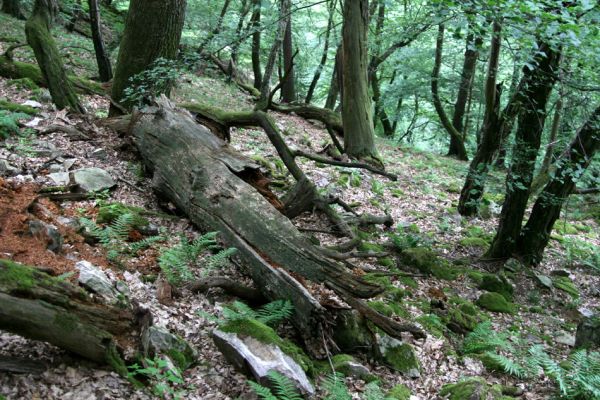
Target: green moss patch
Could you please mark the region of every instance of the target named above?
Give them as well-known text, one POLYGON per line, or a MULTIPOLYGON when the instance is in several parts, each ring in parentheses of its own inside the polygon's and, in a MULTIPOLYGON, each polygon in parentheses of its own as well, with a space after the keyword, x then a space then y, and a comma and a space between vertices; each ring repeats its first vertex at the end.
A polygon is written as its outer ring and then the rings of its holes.
POLYGON ((450 400, 498 400, 503 398, 501 386, 488 384, 482 377, 470 377, 453 384, 448 384, 443 386, 439 396, 445 396, 450 400))
POLYGON ((577 299, 581 296, 578 289, 572 281, 567 277, 558 276, 553 279, 553 285, 558 289, 567 292, 572 298, 577 299))
POLYGON ((408 343, 399 343, 399 344, 380 346, 384 363, 393 369, 401 373, 410 375, 411 376, 418 376, 420 369, 420 365, 413 348, 408 343))
POLYGON ((481 283, 478 286, 479 289, 497 293, 501 294, 507 301, 512 301, 513 298, 514 288, 513 286, 504 275, 487 274, 483 275, 481 283))
POLYGON ((107 224, 112 222, 117 219, 122 215, 127 214, 131 214, 134 216, 133 227, 137 229, 145 227, 149 225, 149 221, 140 215, 146 211, 142 208, 133 206, 126 205, 119 203, 111 203, 100 206, 98 212, 96 222, 100 224, 107 224))
POLYGON ((478 248, 487 248, 490 244, 489 242, 482 238, 476 237, 468 237, 460 240, 460 244, 465 247, 478 248))
POLYGON ((495 312, 508 313, 513 314, 516 310, 516 306, 505 299, 505 297, 498 293, 494 292, 486 292, 481 295, 477 301, 476 304, 482 308, 491 311, 495 312))
POLYGON ((37 110, 36 109, 31 107, 18 104, 3 100, 0 100, 0 110, 6 110, 11 112, 20 113, 31 115, 33 115, 37 114, 37 110))
POLYGON ((401 400, 409 400, 411 396, 412 392, 411 391, 406 385, 402 384, 399 384, 395 386, 386 394, 386 398, 390 399, 401 400))

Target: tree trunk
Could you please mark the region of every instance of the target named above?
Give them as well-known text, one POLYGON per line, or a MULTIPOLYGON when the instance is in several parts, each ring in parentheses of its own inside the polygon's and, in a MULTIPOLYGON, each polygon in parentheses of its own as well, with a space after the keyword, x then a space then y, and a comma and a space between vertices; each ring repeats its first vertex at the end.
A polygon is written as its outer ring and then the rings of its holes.
POLYGON ((71 84, 67 77, 58 48, 50 32, 50 26, 58 9, 56 0, 36 0, 32 14, 26 23, 25 30, 28 43, 33 50, 38 64, 49 89, 53 101, 59 109, 67 108, 76 113, 84 113, 85 111, 81 105, 71 84))
MULTIPOLYGON (((516 118, 516 113, 519 111, 513 113, 510 117, 508 115, 509 109, 508 105, 503 112, 503 119, 506 120, 505 125, 501 134, 501 142, 499 145, 498 154, 495 162, 495 166, 502 169, 505 168, 507 152, 507 144, 512 131, 514 118, 516 118), (510 121, 507 119, 510 118, 510 121)), ((509 98, 513 99, 520 89, 520 78, 521 72, 519 59, 515 58, 509 91, 509 98)))
POLYGON ((483 41, 480 35, 473 32, 475 27, 471 26, 466 42, 466 47, 463 66, 459 88, 454 108, 452 124, 456 130, 462 134, 460 143, 453 135, 451 138, 448 156, 455 156, 459 155, 461 143, 464 143, 465 133, 465 126, 464 122, 467 105, 473 84, 476 69, 476 65, 479 54, 478 50, 483 41))
POLYGON ((521 232, 516 251, 527 263, 537 264, 542 260, 543 252, 548 243, 552 229, 556 221, 560 216, 561 209, 566 200, 575 188, 576 180, 589 165, 595 153, 600 147, 600 107, 598 107, 579 131, 567 150, 560 159, 555 175, 545 187, 535 203, 528 221, 521 232))
MULTIPOLYGON (((240 256, 249 269, 249 273, 267 299, 289 299, 295 306, 293 322, 306 340, 320 342, 325 320, 325 310, 307 289, 316 284, 323 284, 335 290, 344 290, 360 297, 369 297, 379 292, 378 288, 354 276, 341 265, 327 259, 293 225, 273 204, 278 202, 264 197, 251 185, 264 187, 265 179, 254 162, 235 152, 205 128, 199 125, 187 112, 176 110, 166 101, 161 101, 158 111, 136 117, 132 130, 143 159, 153 172, 155 189, 170 199, 188 215, 192 221, 203 229, 220 231, 227 245, 238 248, 240 256)), ((222 121, 235 120, 237 125, 261 124, 267 130, 275 130, 273 122, 261 111, 220 116, 222 121)))
MULTIPOLYGON (((123 37, 120 48, 112 88, 112 98, 121 103, 124 91, 129 86, 129 79, 147 69, 157 58, 176 59, 185 16, 186 0, 131 0, 123 37)), ((111 115, 118 114, 118 110, 112 106, 111 115)), ((122 104, 125 108, 131 108, 132 104, 126 102, 122 104)))
POLYGON ((21 4, 20 0, 3 0, 2 5, 2 12, 3 12, 12 16, 18 19, 25 19, 25 17, 23 13, 21 8, 21 4))
POLYGON ((501 139, 499 130, 501 86, 496 84, 502 39, 502 27, 499 21, 494 24, 485 89, 486 108, 482 128, 480 135, 481 139, 475 155, 470 165, 468 174, 460 196, 458 210, 461 215, 470 216, 477 214, 480 201, 483 195, 485 181, 495 154, 498 148, 501 139))
POLYGON ((252 64, 254 75, 254 87, 259 90, 263 81, 260 57, 261 47, 261 27, 260 23, 261 19, 261 14, 262 0, 252 0, 253 8, 251 19, 252 28, 254 32, 252 36, 252 48, 251 52, 252 64))
POLYGON ((546 105, 552 89, 557 78, 556 75, 560 60, 560 51, 545 42, 539 42, 532 69, 525 67, 524 72, 524 78, 527 84, 520 92, 523 98, 516 135, 512 164, 506 180, 506 197, 504 202, 496 235, 489 250, 486 255, 490 258, 499 259, 510 257, 515 249, 521 230, 524 213, 526 208, 535 167, 535 163, 541 142, 541 138, 546 118, 546 105))
POLYGON ((215 27, 207 36, 204 40, 200 45, 198 49, 198 54, 202 54, 206 45, 210 43, 210 42, 215 36, 219 34, 222 28, 222 25, 228 9, 231 2, 231 0, 225 0, 225 1, 220 13, 219 18, 215 27))
POLYGON ((444 34, 445 29, 444 24, 440 24, 438 28, 438 33, 436 43, 436 48, 434 66, 431 77, 431 88, 433 103, 442 125, 449 135, 451 141, 456 148, 456 152, 455 156, 460 160, 468 161, 468 157, 461 132, 457 130, 449 119, 443 107, 439 94, 439 77, 441 66, 443 52, 444 34))
POLYGON ((105 48, 102 36, 100 17, 100 11, 98 5, 98 0, 88 0, 89 11, 93 41, 100 79, 103 82, 109 82, 112 78, 112 71, 110 59, 105 48))
POLYGON ((122 375, 126 375, 127 371, 119 353, 126 349, 138 350, 140 333, 143 327, 140 318, 144 315, 130 306, 100 304, 94 301, 88 293, 64 280, 52 277, 33 268, 0 259, 0 329, 32 339, 45 341, 101 364, 109 364, 122 375))
POLYGON ((287 10, 287 16, 282 14, 281 17, 286 19, 286 26, 283 41, 283 75, 285 79, 282 83, 281 93, 283 102, 287 103, 291 103, 297 100, 295 84, 295 77, 293 57, 293 50, 292 23, 291 4, 290 0, 282 0, 286 7, 282 4, 282 9, 287 10))
POLYGON ((329 4, 329 16, 326 30, 325 34, 325 38, 323 51, 320 62, 315 72, 312 80, 309 86, 305 100, 305 104, 310 104, 311 101, 322 72, 327 62, 329 49, 331 31, 333 28, 333 19, 334 15, 335 7, 337 0, 331 0, 329 4))
POLYGON ((343 50, 342 61, 343 68, 342 77, 343 84, 342 101, 342 118, 344 129, 344 139, 345 151, 348 156, 353 158, 371 160, 376 163, 381 164, 375 145, 372 113, 371 110, 372 106, 368 91, 367 62, 368 64, 367 37, 369 24, 368 17, 368 0, 345 0, 343 16, 344 21, 342 46, 343 50))
POLYGON ((238 38, 233 45, 231 52, 231 59, 235 67, 238 62, 238 55, 239 47, 241 43, 240 37, 242 37, 242 30, 244 25, 244 21, 246 17, 250 10, 250 5, 249 0, 242 0, 240 8, 240 14, 237 25, 236 30, 236 38, 238 38))
POLYGON ((328 94, 325 105, 325 109, 335 110, 337 101, 340 94, 341 96, 340 90, 341 86, 340 83, 341 79, 342 61, 341 62, 342 54, 342 45, 340 44, 337 49, 336 54, 334 66, 330 82, 328 94))

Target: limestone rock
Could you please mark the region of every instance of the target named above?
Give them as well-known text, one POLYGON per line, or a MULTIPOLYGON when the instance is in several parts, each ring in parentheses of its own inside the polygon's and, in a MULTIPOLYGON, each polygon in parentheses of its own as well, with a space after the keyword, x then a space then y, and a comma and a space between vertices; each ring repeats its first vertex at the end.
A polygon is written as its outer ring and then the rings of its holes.
POLYGON ((485 274, 480 285, 477 287, 480 289, 501 294, 507 301, 511 301, 513 297, 514 290, 513 286, 504 275, 489 274, 485 274))
POLYGON ((95 192, 100 191, 114 187, 116 184, 114 180, 109 173, 102 169, 94 167, 90 168, 85 168, 74 171, 73 174, 74 182, 78 185, 80 189, 86 192, 95 192))
POLYGON ((515 313, 515 305, 507 301, 504 296, 498 293, 494 292, 487 292, 482 294, 479 298, 476 303, 478 305, 482 308, 495 312, 508 313, 515 313))
POLYGON ((79 277, 78 279, 80 284, 88 289, 101 296, 106 301, 113 304, 119 301, 119 293, 108 278, 105 273, 87 261, 78 261, 75 266, 79 271, 79 277))
POLYGON ((228 361, 237 369, 249 375, 252 375, 261 385, 269 385, 269 380, 267 374, 271 371, 276 371, 290 379, 300 391, 308 395, 314 394, 315 390, 313 386, 308 379, 304 371, 299 364, 281 350, 277 345, 264 343, 250 336, 241 336, 234 333, 224 332, 218 329, 213 331, 213 340, 228 361))

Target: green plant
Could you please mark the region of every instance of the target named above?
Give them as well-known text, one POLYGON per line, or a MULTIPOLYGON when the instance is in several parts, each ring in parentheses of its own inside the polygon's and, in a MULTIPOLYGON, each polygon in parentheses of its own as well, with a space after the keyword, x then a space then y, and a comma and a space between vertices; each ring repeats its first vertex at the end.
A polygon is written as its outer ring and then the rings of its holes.
POLYGON ((250 319, 254 319, 266 325, 273 327, 277 326, 278 323, 288 318, 293 314, 294 308, 291 302, 287 300, 277 300, 267 304, 256 310, 253 309, 244 303, 239 301, 235 301, 223 309, 223 324, 235 320, 250 319))
POLYGON ((13 112, 6 110, 0 110, 0 138, 6 138, 12 134, 15 134, 19 132, 19 128, 18 123, 21 119, 25 119, 30 117, 29 115, 24 113, 18 112, 13 112))
POLYGON ((303 398, 298 392, 291 380, 287 377, 273 370, 270 370, 267 376, 272 383, 273 390, 252 381, 248 382, 251 387, 261 399, 268 400, 302 400, 303 398))
POLYGON ((462 349, 465 354, 470 354, 479 353, 496 350, 497 349, 505 349, 510 345, 508 341, 508 334, 501 332, 495 332, 492 328, 490 321, 486 321, 477 325, 475 329, 464 338, 462 349))
POLYGON ((153 394, 162 399, 183 399, 189 389, 184 387, 184 382, 181 371, 176 367, 168 362, 164 359, 156 356, 154 359, 146 358, 143 361, 143 367, 136 363, 128 367, 129 371, 128 376, 133 377, 140 375, 146 378, 152 386, 152 390, 153 394))
MULTIPOLYGON (((191 280, 194 276, 189 267, 196 265, 201 254, 207 251, 216 250, 221 248, 216 241, 217 232, 210 232, 201 236, 190 242, 186 238, 182 237, 179 244, 167 249, 164 249, 159 256, 159 265, 168 280, 171 284, 178 285, 191 280)), ((222 266, 227 260, 231 256, 237 251, 235 248, 222 249, 216 253, 205 258, 202 262, 205 274, 216 268, 222 266)))
POLYGON ((600 251, 597 246, 579 239, 569 237, 565 237, 562 243, 565 250, 565 262, 569 267, 582 266, 586 266, 600 273, 600 251))
POLYGON ((79 218, 80 223, 87 232, 91 236, 98 240, 101 245, 107 249, 107 258, 111 261, 117 261, 123 256, 129 254, 134 254, 140 250, 148 247, 157 242, 164 240, 163 236, 153 236, 134 243, 128 243, 129 234, 135 223, 135 216, 129 212, 121 215, 106 226, 102 227, 95 222, 87 218, 79 218))
POLYGON ((327 394, 324 400, 350 400, 353 398, 348 391, 347 387, 344 381, 344 376, 338 372, 334 374, 329 374, 324 380, 322 385, 327 394))

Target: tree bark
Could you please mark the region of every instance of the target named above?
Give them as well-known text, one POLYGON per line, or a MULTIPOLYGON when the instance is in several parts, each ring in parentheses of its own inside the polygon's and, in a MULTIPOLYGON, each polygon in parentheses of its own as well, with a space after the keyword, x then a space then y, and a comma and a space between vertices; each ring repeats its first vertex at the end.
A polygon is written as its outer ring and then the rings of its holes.
POLYGON ((473 84, 476 68, 477 61, 479 54, 479 49, 483 41, 481 35, 474 33, 475 27, 471 25, 469 34, 467 36, 463 67, 461 75, 461 79, 454 109, 452 124, 456 130, 462 134, 460 142, 457 142, 455 137, 451 135, 450 148, 449 146, 448 156, 457 156, 460 151, 460 144, 464 143, 465 133, 465 126, 464 122, 467 105, 473 84))
POLYGON ((98 0, 88 0, 89 13, 90 17, 92 36, 99 73, 100 81, 107 82, 112 79, 112 69, 110 60, 103 41, 100 16, 100 10, 98 6, 98 0))
POLYGON ((541 40, 538 44, 533 68, 525 67, 524 72, 524 79, 527 83, 520 92, 523 100, 521 108, 513 153, 513 161, 506 182, 506 197, 504 202, 496 235, 486 256, 495 259, 503 259, 511 256, 515 249, 521 230, 523 218, 528 200, 537 156, 541 142, 541 136, 545 123, 547 102, 557 77, 556 75, 560 60, 560 50, 541 40))
POLYGON ((282 0, 282 9, 287 10, 287 15, 282 15, 281 17, 286 19, 286 25, 283 40, 283 75, 285 79, 283 80, 281 89, 282 101, 285 103, 291 103, 296 101, 297 99, 295 84, 294 57, 292 30, 291 0, 282 0))
POLYGON ((326 109, 335 110, 338 98, 341 94, 340 90, 341 86, 340 83, 341 79, 342 61, 341 62, 342 54, 342 47, 341 42, 337 49, 336 54, 334 66, 330 82, 329 89, 325 105, 326 109))
POLYGON ((316 69, 312 80, 309 86, 305 100, 305 104, 310 104, 314 94, 317 85, 323 70, 327 62, 330 42, 331 31, 333 28, 333 18, 336 4, 338 0, 331 0, 329 4, 329 13, 328 22, 325 34, 325 38, 322 56, 321 57, 320 62, 316 69))
POLYGON ((600 107, 598 107, 579 131, 567 150, 560 159, 556 172, 551 180, 545 187, 535 203, 528 221, 521 232, 516 250, 525 262, 537 264, 542 260, 543 252, 548 243, 552 229, 556 221, 560 216, 561 209, 569 195, 574 191, 577 179, 589 165, 595 153, 600 147, 600 107))
POLYGON ((486 108, 482 128, 480 135, 481 139, 475 155, 470 165, 468 174, 460 196, 458 210, 461 215, 470 216, 477 214, 480 201, 483 195, 484 185, 492 162, 501 140, 499 129, 501 86, 496 85, 502 38, 502 24, 496 20, 493 25, 493 30, 485 89, 486 108))
MULTIPOLYGON (((122 101, 124 90, 128 87, 130 78, 144 71, 155 61, 159 58, 176 59, 185 16, 186 0, 131 0, 123 37, 119 52, 112 89, 112 98, 118 102, 122 101)), ((115 107, 111 107, 111 116, 120 113, 115 107)), ((122 106, 128 109, 133 105, 126 102, 122 106)))
POLYGON ((252 36, 252 48, 251 52, 252 64, 254 75, 254 87, 259 90, 263 81, 260 56, 261 48, 261 24, 260 26, 261 16, 262 0, 252 0, 253 8, 251 19, 252 28, 254 32, 252 36))
MULTIPOLYGON (((143 159, 153 172, 155 189, 169 198, 203 229, 220 231, 228 245, 238 248, 240 256, 249 268, 249 273, 265 297, 269 299, 290 299, 295 306, 294 323, 306 340, 320 340, 321 325, 324 321, 325 310, 303 285, 312 286, 308 281, 327 285, 333 289, 340 288, 360 297, 369 297, 379 292, 378 287, 367 283, 349 273, 343 266, 327 259, 309 242, 273 204, 260 194, 250 183, 256 185, 264 180, 259 171, 259 166, 234 151, 205 128, 197 124, 186 111, 175 110, 167 101, 161 101, 158 110, 136 117, 132 130, 143 159)), ((267 132, 275 130, 274 125, 263 112, 222 114, 219 118, 222 122, 235 120, 238 125, 259 123, 267 132)))
POLYGON ((2 5, 2 12, 3 12, 12 16, 18 19, 23 19, 24 21, 25 17, 22 11, 21 4, 20 0, 3 0, 2 5))
POLYGON ((434 66, 431 77, 431 88, 433 103, 442 125, 449 135, 451 141, 456 149, 456 158, 466 161, 468 160, 468 156, 461 133, 453 125, 449 119, 443 107, 439 94, 439 78, 443 52, 444 34, 445 28, 443 23, 438 26, 438 33, 436 43, 436 48, 434 66))
POLYGON ((56 0, 36 0, 32 14, 26 23, 25 30, 28 43, 33 50, 38 64, 48 87, 54 103, 60 109, 68 108, 75 113, 84 113, 85 111, 81 105, 71 84, 67 77, 58 48, 50 32, 50 27, 58 8, 56 0))
POLYGON ((376 163, 381 164, 375 145, 371 100, 368 91, 367 62, 368 64, 367 38, 369 23, 368 19, 369 13, 368 0, 345 0, 343 16, 344 20, 342 46, 343 52, 342 61, 343 70, 342 75, 343 86, 342 99, 342 118, 344 129, 344 139, 345 151, 348 156, 353 158, 370 160, 376 163))

